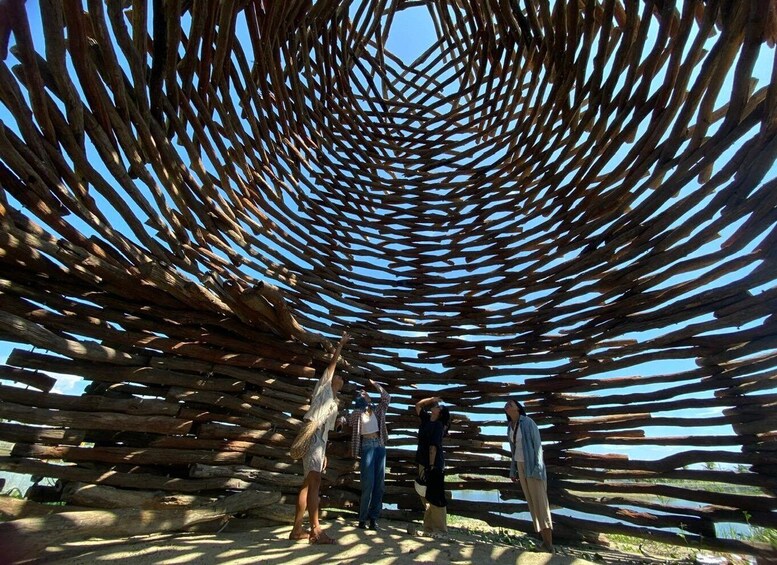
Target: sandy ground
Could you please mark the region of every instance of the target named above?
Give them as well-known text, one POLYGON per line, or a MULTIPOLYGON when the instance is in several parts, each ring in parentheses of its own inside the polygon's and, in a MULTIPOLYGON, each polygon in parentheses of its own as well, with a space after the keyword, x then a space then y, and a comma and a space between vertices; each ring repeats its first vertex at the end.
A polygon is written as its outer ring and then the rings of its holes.
POLYGON ((511 546, 486 543, 471 535, 454 531, 446 538, 435 538, 407 533, 407 522, 384 522, 380 531, 363 531, 343 522, 336 521, 324 524, 325 531, 338 538, 338 545, 311 545, 306 541, 294 542, 287 539, 291 527, 287 525, 267 526, 245 531, 210 533, 193 533, 159 534, 114 540, 90 540, 49 548, 40 561, 50 564, 88 565, 118 562, 122 565, 173 564, 203 564, 226 563, 234 564, 299 565, 319 563, 398 565, 417 564, 446 564, 485 563, 531 565, 593 565, 593 563, 562 548, 554 555, 526 550, 511 546))

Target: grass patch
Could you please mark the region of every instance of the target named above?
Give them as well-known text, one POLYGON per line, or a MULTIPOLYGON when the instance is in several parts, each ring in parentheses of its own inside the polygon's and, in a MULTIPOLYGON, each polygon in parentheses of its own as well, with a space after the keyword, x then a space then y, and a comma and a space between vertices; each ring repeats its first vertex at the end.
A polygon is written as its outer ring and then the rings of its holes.
POLYGON ((623 552, 641 556, 685 561, 684 560, 695 561, 695 556, 699 551, 688 547, 666 544, 621 534, 608 534, 607 537, 616 549, 623 552))
POLYGON ((777 549, 777 529, 754 526, 751 528, 752 536, 752 540, 770 544, 772 548, 777 549))
MULTIPOLYGON (((608 548, 584 544, 559 544, 556 549, 563 549, 568 555, 575 555, 596 562, 613 562, 620 553, 624 563, 663 561, 667 563, 695 563, 697 555, 701 553, 709 555, 718 555, 726 558, 731 565, 745 565, 752 562, 742 556, 719 552, 702 551, 696 548, 662 543, 646 539, 620 534, 607 534, 606 538, 611 543, 608 548), (602 556, 609 553, 609 559, 602 556)), ((484 543, 510 545, 526 550, 534 550, 539 546, 539 540, 516 530, 490 526, 484 521, 449 514, 448 519, 449 526, 484 543)), ((767 543, 777 550, 777 530, 752 526, 749 534, 738 533, 735 539, 767 543)))
POLYGON ((24 496, 20 489, 16 487, 13 487, 4 493, 0 493, 0 496, 3 496, 16 499, 23 499, 24 496))
POLYGON ((481 542, 491 544, 501 544, 519 547, 523 549, 531 549, 536 546, 536 542, 521 532, 514 530, 489 526, 486 522, 480 520, 454 515, 448 515, 447 520, 448 526, 456 529, 460 532, 470 536, 481 542))

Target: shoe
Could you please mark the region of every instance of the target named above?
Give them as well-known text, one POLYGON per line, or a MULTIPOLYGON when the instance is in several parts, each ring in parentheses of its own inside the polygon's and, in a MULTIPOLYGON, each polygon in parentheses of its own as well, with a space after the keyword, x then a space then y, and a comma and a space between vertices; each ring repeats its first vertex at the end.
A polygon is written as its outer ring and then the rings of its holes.
POLYGON ((357 526, 358 528, 363 530, 367 529, 366 522, 364 521, 359 521, 357 526))
POLYGON ((381 529, 378 526, 376 521, 374 520, 370 520, 368 529, 377 531, 377 530, 381 529))

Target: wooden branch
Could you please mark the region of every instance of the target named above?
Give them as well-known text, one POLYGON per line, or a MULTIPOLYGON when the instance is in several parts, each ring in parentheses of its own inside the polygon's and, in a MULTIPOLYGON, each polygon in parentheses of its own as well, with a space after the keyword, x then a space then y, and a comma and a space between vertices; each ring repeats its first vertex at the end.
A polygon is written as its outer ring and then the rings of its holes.
POLYGON ((0 333, 9 336, 13 336, 16 341, 21 341, 44 349, 48 349, 69 357, 77 359, 87 359, 113 363, 119 365, 143 365, 143 357, 132 355, 110 348, 87 342, 80 342, 60 337, 40 326, 29 322, 20 317, 0 312, 0 333))
POLYGON ((280 499, 279 493, 265 493, 254 491, 246 491, 198 508, 159 510, 123 509, 107 510, 93 510, 77 512, 65 512, 37 518, 23 518, 1 523, 0 528, 3 554, 10 557, 11 562, 22 562, 43 555, 47 547, 86 537, 123 537, 161 532, 180 531, 199 523, 220 519, 226 516, 261 506, 273 505, 280 499))
POLYGON ((124 488, 165 490, 166 491, 187 493, 220 489, 229 490, 247 490, 252 484, 241 480, 225 478, 203 479, 198 480, 177 478, 153 474, 152 469, 145 473, 135 468, 133 472, 123 472, 108 468, 103 468, 90 462, 90 468, 80 467, 72 465, 48 464, 35 459, 7 457, 0 457, 0 469, 15 473, 37 475, 48 477, 94 484, 102 484, 124 488))
POLYGON ((188 495, 171 495, 157 491, 137 490, 129 490, 108 486, 72 482, 65 485, 62 494, 62 499, 70 505, 92 508, 112 509, 117 508, 152 509, 163 509, 193 507, 201 507, 213 502, 213 499, 207 497, 188 495))
POLYGON ((33 408, 8 402, 0 402, 0 418, 33 424, 46 425, 51 425, 81 429, 113 430, 120 431, 127 430, 165 434, 186 434, 191 428, 193 421, 164 416, 133 415, 118 413, 99 412, 91 413, 62 410, 53 411, 41 408, 33 408))

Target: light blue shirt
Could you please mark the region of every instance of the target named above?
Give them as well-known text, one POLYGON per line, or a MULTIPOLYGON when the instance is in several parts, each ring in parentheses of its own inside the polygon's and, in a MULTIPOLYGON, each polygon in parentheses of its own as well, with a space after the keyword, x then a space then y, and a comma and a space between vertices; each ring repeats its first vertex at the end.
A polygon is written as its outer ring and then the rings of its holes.
MULTIPOLYGON (((543 452, 540 434, 537 426, 531 418, 521 415, 518 424, 523 444, 524 464, 525 473, 528 478, 533 478, 545 481, 547 479, 546 470, 543 458, 543 452)), ((510 477, 515 478, 517 471, 517 466, 513 455, 511 461, 510 477)), ((512 454, 514 453, 515 447, 511 436, 509 439, 512 454)), ((512 431, 509 427, 508 436, 512 431)))

